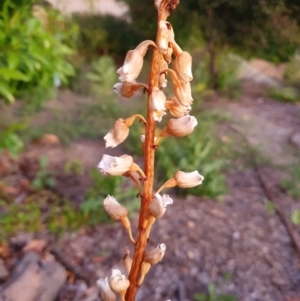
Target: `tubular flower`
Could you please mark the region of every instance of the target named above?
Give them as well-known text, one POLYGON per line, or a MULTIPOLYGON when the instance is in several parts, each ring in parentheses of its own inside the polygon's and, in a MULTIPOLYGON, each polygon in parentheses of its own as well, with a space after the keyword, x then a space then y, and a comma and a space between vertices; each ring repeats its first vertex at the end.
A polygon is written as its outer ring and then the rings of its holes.
POLYGON ((165 105, 166 97, 164 93, 157 87, 153 87, 152 91, 149 97, 149 100, 150 108, 153 112, 154 121, 155 120, 159 122, 161 121, 163 116, 166 115, 165 109, 166 111, 165 105))
POLYGON ((178 118, 188 114, 191 110, 191 106, 184 106, 179 103, 176 97, 172 97, 171 99, 165 102, 165 106, 168 111, 169 109, 170 114, 173 116, 178 118))
POLYGON ((105 278, 101 278, 96 282, 99 289, 100 295, 103 301, 116 301, 116 297, 112 290, 111 289, 109 285, 107 277, 105 278))
POLYGON ((131 250, 127 249, 123 258, 124 265, 129 276, 129 274, 131 269, 133 259, 132 261, 132 258, 130 256, 130 251, 131 250))
POLYGON ((157 42, 157 46, 160 52, 165 55, 166 54, 167 54, 169 46, 169 42, 173 40, 174 38, 174 32, 171 23, 164 21, 160 20, 158 25, 157 42))
POLYGON ((143 282, 146 275, 149 271, 151 267, 151 264, 144 261, 143 260, 141 267, 140 279, 139 279, 138 283, 139 287, 143 282))
POLYGON ((156 48, 156 46, 154 42, 150 40, 148 40, 141 42, 134 50, 130 50, 127 52, 123 66, 116 71, 120 75, 119 78, 121 82, 126 82, 130 83, 134 81, 138 76, 142 68, 143 64, 143 60, 148 48, 150 45, 156 48))
POLYGON ((175 57, 174 64, 174 68, 179 78, 180 79, 186 83, 193 80, 192 69, 192 59, 191 55, 187 52, 182 50, 179 46, 175 41, 171 42, 172 47, 175 57))
POLYGON ((165 195, 165 193, 162 197, 160 194, 156 194, 154 199, 150 202, 149 206, 149 210, 153 217, 158 218, 162 217, 164 214, 168 205, 173 204, 173 200, 169 195, 165 195))
POLYGON ((128 137, 129 133, 129 127, 132 125, 136 118, 139 118, 146 125, 146 121, 144 117, 138 114, 136 114, 126 119, 122 119, 122 118, 117 119, 113 127, 104 138, 106 142, 106 148, 110 147, 114 148, 115 147, 121 143, 128 137))
POLYGON ((148 86, 142 83, 137 83, 135 81, 128 83, 129 82, 120 83, 116 83, 113 87, 113 91, 118 94, 126 98, 130 98, 141 88, 145 88, 143 89, 148 90, 148 86))
POLYGON ((145 252, 144 257, 144 261, 152 265, 154 265, 161 261, 164 256, 166 248, 166 245, 162 243, 163 244, 159 244, 155 249, 151 250, 152 251, 145 252))
MULTIPOLYGON (((159 79, 159 88, 162 89, 167 87, 167 82, 168 82, 166 78, 166 73, 161 73, 159 79)), ((161 69, 164 70, 168 68, 168 65, 166 61, 162 59, 161 64, 161 69)))
POLYGON ((184 106, 188 106, 192 104, 193 103, 193 99, 191 93, 191 86, 189 82, 187 82, 187 83, 179 79, 177 74, 174 70, 168 69, 164 70, 160 73, 167 72, 169 73, 173 82, 174 88, 174 92, 177 99, 180 104, 184 106))
POLYGON ((104 154, 102 158, 102 159, 98 165, 98 167, 103 174, 108 174, 114 176, 116 176, 121 175, 130 170, 130 169, 133 164, 133 159, 131 156, 127 155, 123 155, 119 157, 114 157, 104 154))
POLYGON ((113 219, 118 220, 119 220, 127 231, 129 235, 130 240, 135 244, 135 241, 132 235, 131 226, 130 222, 128 218, 128 210, 123 206, 113 197, 108 195, 104 200, 104 207, 106 211, 113 219))
POLYGON ((186 115, 177 119, 169 119, 167 123, 166 128, 160 133, 159 137, 165 137, 171 135, 172 135, 176 137, 183 137, 188 135, 191 134, 198 123, 196 118, 194 116, 186 115))
POLYGON ((125 300, 125 297, 126 291, 128 288, 130 284, 129 280, 126 277, 126 276, 121 273, 121 271, 113 267, 112 272, 109 280, 109 284, 112 290, 116 292, 121 296, 121 301, 125 300))

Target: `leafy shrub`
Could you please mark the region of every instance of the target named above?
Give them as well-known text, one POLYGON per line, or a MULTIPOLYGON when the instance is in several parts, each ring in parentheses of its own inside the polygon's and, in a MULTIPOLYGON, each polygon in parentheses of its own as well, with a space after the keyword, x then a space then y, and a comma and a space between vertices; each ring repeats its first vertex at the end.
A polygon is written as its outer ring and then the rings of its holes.
POLYGON ((178 188, 177 193, 191 194, 199 196, 203 196, 216 197, 225 193, 226 191, 226 184, 225 177, 221 172, 222 168, 225 164, 225 160, 221 156, 220 142, 214 137, 212 132, 213 118, 210 114, 202 114, 196 118, 201 122, 195 129, 192 135, 179 139, 166 138, 166 141, 162 141, 157 152, 157 169, 159 173, 158 177, 161 182, 168 178, 171 178, 177 170, 192 171, 197 170, 205 177, 205 185, 201 185, 194 188, 184 190, 178 188))
POLYGON ((300 52, 296 52, 291 58, 287 64, 286 63, 286 67, 284 77, 286 84, 297 88, 300 89, 300 52))
MULTIPOLYGON (((67 83, 68 77, 74 75, 74 70, 71 64, 67 60, 74 52, 70 47, 65 44, 66 35, 63 31, 58 34, 58 29, 54 32, 47 28, 50 22, 54 22, 55 15, 52 13, 52 19, 48 18, 49 15, 44 11, 43 16, 47 19, 40 20, 32 14, 32 6, 24 4, 19 7, 12 4, 9 0, 5 0, 3 8, 0 12, 0 45, 2 45, 0 53, 0 95, 8 102, 13 102, 16 97, 27 96, 30 100, 38 103, 37 105, 49 95, 54 92, 55 82, 67 83)), ((60 25, 59 19, 56 19, 58 28, 60 25)))
POLYGON ((300 91, 297 89, 293 87, 277 87, 269 89, 268 94, 271 98, 284 102, 296 102, 300 100, 300 91))

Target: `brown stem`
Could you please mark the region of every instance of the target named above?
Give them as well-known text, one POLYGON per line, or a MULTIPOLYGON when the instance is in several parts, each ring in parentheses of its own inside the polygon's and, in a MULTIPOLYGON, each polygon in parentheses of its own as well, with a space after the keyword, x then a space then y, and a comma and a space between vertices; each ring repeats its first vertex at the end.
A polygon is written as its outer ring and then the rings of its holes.
MULTIPOLYGON (((147 109, 147 119, 144 148, 144 169, 147 180, 144 183, 144 193, 142 197, 139 220, 138 231, 131 270, 129 276, 130 285, 126 292, 125 301, 134 301, 139 285, 139 277, 141 272, 141 268, 146 247, 148 240, 149 229, 151 226, 151 216, 147 214, 149 205, 152 200, 154 176, 154 166, 155 148, 153 148, 153 142, 155 139, 155 130, 156 126, 150 106, 149 97, 151 95, 153 87, 158 87, 159 83, 160 72, 162 68, 164 60, 162 56, 156 48, 155 48, 153 53, 151 67, 149 83, 147 109)), ((173 9, 175 9, 179 2, 179 0, 162 0, 161 7, 158 13, 158 22, 161 20, 165 20, 173 9)))

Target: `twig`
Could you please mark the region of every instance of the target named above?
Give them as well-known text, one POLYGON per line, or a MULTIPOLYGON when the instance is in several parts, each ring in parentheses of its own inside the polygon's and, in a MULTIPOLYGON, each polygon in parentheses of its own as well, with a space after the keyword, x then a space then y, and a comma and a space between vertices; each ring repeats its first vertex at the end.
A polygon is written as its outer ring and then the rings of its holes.
POLYGON ((67 270, 71 272, 78 278, 83 280, 90 286, 94 283, 96 278, 95 275, 92 274, 85 271, 81 271, 81 269, 79 266, 75 266, 66 260, 60 252, 56 249, 52 248, 49 252, 55 257, 57 261, 61 263, 67 270))
MULTIPOLYGON (((274 198, 272 193, 265 180, 264 179, 263 174, 259 165, 258 164, 254 153, 251 151, 250 153, 252 158, 252 162, 253 164, 261 186, 267 199, 275 205, 276 212, 281 220, 282 222, 285 226, 290 237, 292 242, 296 248, 300 256, 300 238, 298 234, 294 231, 281 206, 278 201, 274 198)), ((244 133, 237 127, 230 125, 229 126, 229 127, 240 135, 249 147, 251 150, 251 145, 244 133)))

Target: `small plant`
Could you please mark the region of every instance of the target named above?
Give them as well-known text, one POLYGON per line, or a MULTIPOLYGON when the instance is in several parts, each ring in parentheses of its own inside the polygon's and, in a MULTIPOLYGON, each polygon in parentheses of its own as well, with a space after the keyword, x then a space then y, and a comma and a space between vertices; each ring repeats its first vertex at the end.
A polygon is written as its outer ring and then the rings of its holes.
POLYGON ((292 197, 296 198, 300 198, 300 166, 298 161, 298 164, 296 164, 289 168, 290 173, 290 177, 287 177, 283 179, 281 185, 282 183, 283 188, 285 188, 288 194, 292 197))
POLYGON ((23 126, 18 124, 14 124, 9 127, 3 130, 0 129, 0 153, 4 150, 8 150, 10 154, 14 157, 18 157, 16 156, 22 151, 24 146, 23 143, 19 137, 15 132, 18 130, 23 128, 23 126))
POLYGON ((43 156, 42 155, 39 159, 39 169, 32 183, 34 188, 39 189, 48 188, 52 188, 56 186, 56 180, 55 180, 53 172, 48 169, 49 162, 47 157, 43 156))
POLYGON ((216 290, 216 286, 213 284, 209 284, 208 288, 208 292, 207 294, 197 293, 194 296, 194 300, 197 301, 238 301, 237 297, 232 295, 227 295, 217 294, 216 290))

